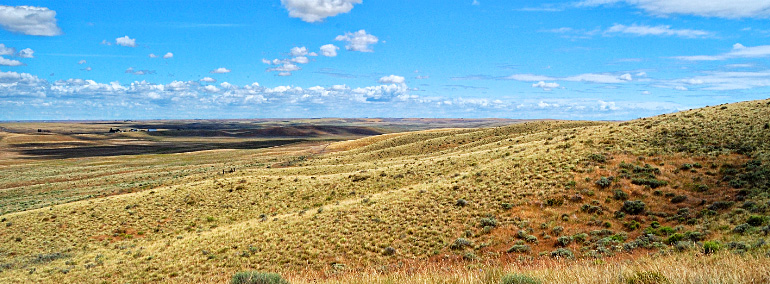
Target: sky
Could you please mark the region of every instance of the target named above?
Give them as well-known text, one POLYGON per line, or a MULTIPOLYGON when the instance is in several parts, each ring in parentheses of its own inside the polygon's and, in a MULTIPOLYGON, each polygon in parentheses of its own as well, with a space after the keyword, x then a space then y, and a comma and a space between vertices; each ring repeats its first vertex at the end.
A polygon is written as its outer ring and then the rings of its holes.
POLYGON ((78 120, 363 117, 401 117, 626 120, 724 103, 768 98, 770 81, 770 0, 591 0, 557 1, 465 0, 301 0, 223 1, 174 0, 98 1, 5 1, 0 6, 0 120, 78 120))

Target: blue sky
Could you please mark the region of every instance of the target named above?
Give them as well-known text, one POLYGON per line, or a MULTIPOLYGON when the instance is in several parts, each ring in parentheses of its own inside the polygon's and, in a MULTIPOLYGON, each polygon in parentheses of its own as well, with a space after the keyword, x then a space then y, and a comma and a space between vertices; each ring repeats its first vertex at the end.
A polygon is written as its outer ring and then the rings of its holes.
POLYGON ((451 1, 297 0, 229 1, 9 1, 0 6, 0 120, 159 119, 198 118, 333 117, 483 117, 623 120, 724 103, 767 98, 770 87, 770 2, 763 0, 728 1, 650 0, 522 1, 463 0, 451 1))

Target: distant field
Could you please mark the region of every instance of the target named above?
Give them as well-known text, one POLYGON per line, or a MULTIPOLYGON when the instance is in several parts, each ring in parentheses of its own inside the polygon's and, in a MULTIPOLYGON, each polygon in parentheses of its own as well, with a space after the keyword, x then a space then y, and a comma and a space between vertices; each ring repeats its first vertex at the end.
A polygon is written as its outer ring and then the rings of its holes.
POLYGON ((770 231, 770 100, 717 106, 625 122, 559 121, 347 120, 343 122, 264 122, 271 126, 248 128, 206 126, 202 129, 172 126, 149 132, 64 134, 60 123, 49 132, 36 132, 37 125, 3 125, 0 189, 0 226, 0 282, 225 283, 238 271, 276 272, 297 283, 498 283, 504 274, 517 273, 544 283, 767 283, 770 279, 766 236, 770 231), (131 155, 97 155, 94 147, 151 145, 186 144, 189 150, 159 153, 137 152, 131 155), (80 148, 85 154, 49 154, 24 150, 80 148), (271 148, 223 147, 235 143, 285 143, 271 148), (194 151, 196 143, 212 150, 194 151), (282 134, 263 138, 256 133, 282 134), (443 129, 424 129, 437 124, 443 129), (201 130, 220 134, 206 136, 201 130))

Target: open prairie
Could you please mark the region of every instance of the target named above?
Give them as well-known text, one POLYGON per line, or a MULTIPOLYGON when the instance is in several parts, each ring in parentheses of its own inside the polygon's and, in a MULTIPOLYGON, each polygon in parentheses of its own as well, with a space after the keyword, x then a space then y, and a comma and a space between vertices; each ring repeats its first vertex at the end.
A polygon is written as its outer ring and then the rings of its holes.
POLYGON ((176 283, 227 282, 239 271, 277 272, 294 283, 498 283, 504 275, 537 281, 508 283, 766 283, 770 281, 767 238, 770 228, 770 99, 709 107, 623 122, 471 120, 363 120, 253 121, 159 122, 2 124, 0 168, 0 283, 176 283), (104 133, 112 127, 130 132, 104 133))

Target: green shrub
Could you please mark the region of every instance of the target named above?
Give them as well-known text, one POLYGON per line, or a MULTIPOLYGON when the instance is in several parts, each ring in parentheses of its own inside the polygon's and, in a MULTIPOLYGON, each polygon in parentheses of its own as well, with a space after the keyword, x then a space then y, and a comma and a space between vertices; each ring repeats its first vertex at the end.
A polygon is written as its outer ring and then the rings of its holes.
POLYGON ((656 188, 667 185, 668 184, 666 181, 658 180, 654 178, 635 178, 633 179, 632 179, 631 183, 637 185, 646 185, 651 187, 649 188, 656 188))
POLYGON ((557 237, 555 244, 556 246, 563 247, 567 246, 571 243, 573 239, 570 237, 567 236, 557 237))
POLYGON ((481 227, 487 227, 487 226, 491 227, 495 227, 498 225, 498 221, 493 217, 488 217, 490 218, 481 218, 479 222, 481 227))
POLYGON ((704 254, 709 254, 714 253, 720 250, 721 248, 721 244, 717 241, 705 241, 703 245, 703 250, 704 254))
POLYGON ((249 272, 239 272, 235 274, 232 278, 231 283, 234 284, 289 284, 289 282, 281 277, 279 274, 273 273, 266 273, 255 271, 249 272))
POLYGON ((751 227, 752 226, 747 223, 743 223, 735 227, 733 230, 734 233, 743 234, 748 231, 751 227))
POLYGON ((708 207, 709 211, 710 210, 716 211, 724 209, 727 209, 733 206, 734 204, 734 202, 730 201, 717 201, 708 207))
POLYGON ((670 283, 670 281, 664 276, 661 273, 652 271, 646 271, 644 272, 636 272, 633 276, 626 278, 625 284, 661 284, 670 283))
POLYGON ((605 177, 602 177, 596 181, 595 184, 601 188, 606 188, 610 186, 612 182, 611 180, 605 177))
POLYGON ((674 233, 674 234, 669 236, 666 240, 665 242, 670 245, 676 244, 677 242, 681 241, 686 238, 685 237, 683 234, 678 233, 674 233))
POLYGON ((622 190, 618 189, 614 191, 614 196, 613 196, 615 200, 627 200, 628 198, 628 194, 622 190))
POLYGON ((756 226, 755 227, 763 225, 766 221, 766 217, 762 216, 761 216, 754 215, 750 216, 746 223, 752 226, 756 226))
POLYGON ((574 256, 573 252, 571 250, 564 248, 559 248, 555 250, 551 252, 550 251, 550 256, 554 258, 573 258, 574 256))
POLYGON ((500 284, 541 284, 544 283, 540 280, 531 276, 526 275, 517 273, 512 273, 514 274, 508 274, 503 276, 500 281, 500 284))
POLYGON ((687 196, 685 195, 679 195, 674 197, 669 201, 672 203, 679 203, 684 202, 687 198, 687 196))
POLYGON ((472 242, 464 238, 458 238, 450 245, 450 249, 455 250, 457 250, 464 249, 464 248, 472 246, 473 244, 472 242))
POLYGON ((588 157, 588 159, 599 163, 605 163, 607 159, 603 154, 599 154, 593 153, 595 154, 590 154, 588 157))
POLYGON ((585 242, 588 236, 588 234, 584 233, 579 233, 572 236, 572 237, 576 243, 581 243, 585 242))
POLYGON ((514 245, 506 251, 509 253, 522 253, 529 252, 531 249, 529 245, 525 245, 521 244, 523 245, 514 245))
POLYGON ((641 226, 641 224, 637 221, 633 220, 629 222, 626 222, 623 224, 625 228, 626 228, 631 231, 633 231, 640 228, 641 226))
POLYGON ((622 207, 621 206, 621 211, 622 211, 628 214, 635 215, 641 214, 645 212, 645 207, 646 209, 645 203, 639 200, 635 200, 637 201, 625 201, 622 207))

